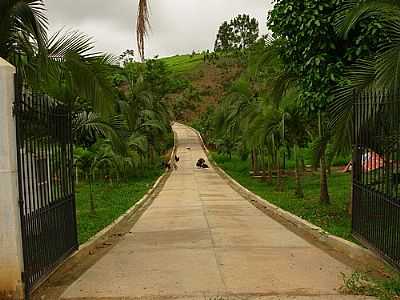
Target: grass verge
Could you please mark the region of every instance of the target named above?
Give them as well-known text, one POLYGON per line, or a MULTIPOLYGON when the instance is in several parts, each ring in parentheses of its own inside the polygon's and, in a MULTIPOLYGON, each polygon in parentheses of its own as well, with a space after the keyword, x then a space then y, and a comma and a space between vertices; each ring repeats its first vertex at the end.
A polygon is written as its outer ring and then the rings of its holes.
POLYGON ((320 183, 318 174, 308 175, 303 178, 304 199, 297 198, 294 193, 295 187, 295 179, 290 177, 284 178, 284 192, 277 192, 275 189, 275 182, 268 182, 255 179, 250 176, 250 162, 241 160, 239 157, 233 156, 231 160, 225 156, 212 153, 212 157, 217 164, 223 169, 233 178, 243 186, 269 202, 306 220, 322 228, 332 234, 354 242, 351 233, 351 219, 348 213, 347 209, 351 194, 351 178, 349 174, 337 173, 333 173, 329 178, 329 184, 331 199, 331 204, 327 205, 321 204, 319 200, 320 183))
POLYGON ((93 187, 96 207, 96 214, 90 213, 90 189, 88 184, 85 183, 77 185, 76 192, 77 221, 78 225, 79 243, 83 243, 110 224, 141 199, 148 191, 162 173, 161 171, 153 171, 142 177, 136 178, 132 178, 125 182, 116 183, 112 184, 103 182, 96 182, 93 187))
POLYGON ((343 275, 344 279, 344 286, 342 287, 342 291, 347 294, 359 295, 363 295, 376 297, 381 300, 391 300, 400 299, 400 276, 397 274, 393 275, 389 275, 385 278, 376 278, 363 273, 356 272, 348 276, 343 275))

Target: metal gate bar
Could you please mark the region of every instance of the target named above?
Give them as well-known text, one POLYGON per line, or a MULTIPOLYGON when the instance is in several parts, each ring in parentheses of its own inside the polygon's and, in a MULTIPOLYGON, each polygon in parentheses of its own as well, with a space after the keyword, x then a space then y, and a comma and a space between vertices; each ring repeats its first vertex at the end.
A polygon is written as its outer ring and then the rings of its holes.
POLYGON ((366 92, 355 96, 354 113, 354 127, 353 138, 354 142, 353 153, 353 217, 352 222, 353 234, 359 241, 372 248, 396 267, 400 268, 400 130, 400 95, 386 92, 366 92))
POLYGON ((45 95, 22 88, 17 79, 16 82, 15 104, 14 111, 16 120, 17 136, 17 148, 19 199, 23 243, 24 265, 24 271, 23 278, 27 295, 66 257, 78 248, 74 188, 72 123, 71 114, 69 107, 45 95))

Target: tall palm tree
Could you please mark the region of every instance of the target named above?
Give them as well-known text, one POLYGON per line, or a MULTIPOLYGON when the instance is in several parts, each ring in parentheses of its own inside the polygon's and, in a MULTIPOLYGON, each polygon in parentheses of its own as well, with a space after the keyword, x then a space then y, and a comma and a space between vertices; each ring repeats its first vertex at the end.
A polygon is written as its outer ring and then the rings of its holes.
POLYGON ((147 35, 149 28, 149 0, 139 0, 138 9, 138 13, 136 30, 137 36, 137 45, 139 52, 139 54, 143 62, 145 55, 145 36, 147 35))

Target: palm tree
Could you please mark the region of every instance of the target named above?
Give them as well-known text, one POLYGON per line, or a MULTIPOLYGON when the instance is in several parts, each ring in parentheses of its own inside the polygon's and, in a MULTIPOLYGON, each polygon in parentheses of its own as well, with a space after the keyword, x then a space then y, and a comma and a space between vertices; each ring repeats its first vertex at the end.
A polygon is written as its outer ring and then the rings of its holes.
POLYGON ((124 67, 123 75, 126 79, 126 90, 119 95, 121 99, 118 103, 118 110, 125 120, 126 126, 122 135, 127 139, 129 148, 139 154, 143 160, 147 160, 153 164, 156 155, 161 151, 160 146, 167 138, 171 130, 170 122, 171 116, 168 104, 156 94, 152 92, 152 88, 144 79, 146 68, 146 64, 137 64, 124 67))
POLYGON ((0 0, 0 56, 16 66, 20 72, 24 72, 27 67, 31 63, 31 59, 39 54, 45 55, 46 51, 47 31, 48 20, 45 14, 45 9, 43 1, 39 0, 0 0))
POLYGON ((400 5, 399 1, 393 0, 379 0, 381 1, 367 0, 362 2, 355 0, 346 0, 338 11, 335 24, 338 35, 346 39, 349 38, 350 34, 359 23, 373 17, 378 17, 382 20, 381 24, 383 32, 388 35, 388 39, 380 45, 376 53, 372 56, 358 61, 348 68, 346 75, 350 83, 343 87, 338 88, 334 91, 335 99, 330 109, 332 116, 332 125, 339 136, 344 137, 347 142, 350 141, 349 133, 351 132, 352 124, 352 114, 353 96, 355 92, 359 92, 367 90, 384 91, 392 93, 398 90, 400 86, 400 21, 400 5))
POLYGON ((147 35, 149 27, 149 11, 148 0, 139 0, 138 11, 137 24, 136 28, 137 38, 137 47, 138 45, 139 54, 143 62, 145 55, 145 48, 144 50, 145 44, 145 36, 147 35))
POLYGON ((90 38, 78 32, 71 31, 67 32, 59 32, 48 38, 47 31, 48 22, 44 4, 42 0, 0 0, 0 56, 16 66, 20 79, 24 79, 33 88, 44 92, 64 103, 73 104, 78 98, 83 98, 90 102, 97 112, 106 113, 112 111, 114 103, 114 96, 112 92, 112 86, 108 77, 109 66, 116 61, 111 56, 93 53, 94 43, 90 38))
POLYGON ((91 105, 96 112, 105 115, 109 115, 114 110, 115 100, 116 99, 109 74, 112 66, 116 61, 114 57, 109 55, 95 53, 93 40, 84 34, 76 31, 59 31, 48 39, 45 46, 48 54, 47 59, 47 63, 43 65, 38 64, 38 71, 36 77, 30 79, 31 84, 41 90, 60 101, 71 106, 74 109, 78 101, 85 100, 91 105))

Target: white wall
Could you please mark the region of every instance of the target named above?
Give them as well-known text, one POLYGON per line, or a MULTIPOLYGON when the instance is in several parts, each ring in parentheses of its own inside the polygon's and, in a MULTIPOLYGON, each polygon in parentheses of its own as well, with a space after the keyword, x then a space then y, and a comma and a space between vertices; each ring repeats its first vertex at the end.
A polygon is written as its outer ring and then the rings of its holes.
POLYGON ((22 242, 18 200, 18 196, 16 151, 16 141, 15 122, 12 114, 12 110, 14 99, 14 78, 15 68, 0 57, 0 299, 23 299, 23 286, 21 278, 21 273, 23 269, 22 242))

